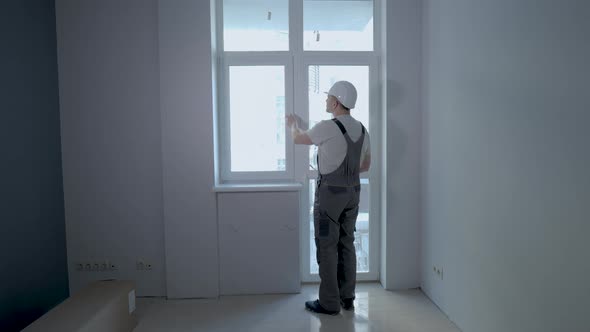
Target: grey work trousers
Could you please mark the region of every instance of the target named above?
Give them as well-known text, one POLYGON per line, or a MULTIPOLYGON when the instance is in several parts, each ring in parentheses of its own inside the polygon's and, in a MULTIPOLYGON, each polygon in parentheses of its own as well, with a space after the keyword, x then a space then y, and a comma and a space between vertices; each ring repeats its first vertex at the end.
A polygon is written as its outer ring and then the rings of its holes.
POLYGON ((360 185, 352 187, 341 187, 324 185, 320 183, 316 189, 314 207, 314 220, 316 251, 317 260, 319 267, 320 282, 319 297, 320 304, 324 309, 334 311, 340 310, 340 299, 355 299, 356 273, 356 254, 354 244, 354 232, 359 209, 360 185))

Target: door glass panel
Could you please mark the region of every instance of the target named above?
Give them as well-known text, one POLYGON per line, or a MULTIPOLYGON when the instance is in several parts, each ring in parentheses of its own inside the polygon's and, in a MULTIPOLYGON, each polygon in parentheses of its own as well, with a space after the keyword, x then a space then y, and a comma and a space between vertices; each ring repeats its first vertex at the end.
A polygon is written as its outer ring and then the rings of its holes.
MULTIPOLYGON (((369 211, 370 187, 368 179, 361 179, 361 192, 359 208, 359 214, 356 222, 355 241, 354 243, 357 261, 357 273, 369 272, 370 252, 369 211)), ((313 209, 316 185, 316 180, 309 180, 310 208, 309 214, 310 230, 310 270, 311 274, 319 274, 319 269, 316 256, 315 233, 313 209)))
MULTIPOLYGON (((351 110, 351 115, 365 126, 369 130, 369 66, 332 66, 312 65, 308 67, 309 124, 310 128, 322 120, 327 120, 332 118, 331 114, 326 112, 326 103, 327 95, 323 92, 327 92, 334 83, 341 80, 346 80, 352 83, 357 90, 357 100, 355 108, 351 110)), ((312 145, 309 152, 310 162, 310 169, 317 169, 317 158, 316 160, 317 147, 312 145)))

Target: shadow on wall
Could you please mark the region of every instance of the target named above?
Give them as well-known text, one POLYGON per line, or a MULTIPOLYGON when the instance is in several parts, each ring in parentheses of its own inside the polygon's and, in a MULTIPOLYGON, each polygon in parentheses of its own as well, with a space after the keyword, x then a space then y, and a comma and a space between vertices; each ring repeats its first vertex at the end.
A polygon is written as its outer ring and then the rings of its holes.
POLYGON ((0 38, 2 45, 0 56, 0 106, 2 117, 0 122, 2 165, 0 175, 0 252, 2 256, 2 266, 0 276, 0 332, 19 331, 68 297, 68 284, 61 158, 59 101, 57 69, 56 22, 54 0, 0 1, 0 38))

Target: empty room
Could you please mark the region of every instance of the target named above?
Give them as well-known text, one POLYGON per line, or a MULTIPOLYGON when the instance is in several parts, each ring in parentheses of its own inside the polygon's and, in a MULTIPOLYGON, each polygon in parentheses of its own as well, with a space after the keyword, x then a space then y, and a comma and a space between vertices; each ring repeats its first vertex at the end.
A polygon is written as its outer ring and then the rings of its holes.
POLYGON ((5 0, 0 3, 1 156, 0 331, 35 332, 277 331, 436 332, 590 332, 590 129, 590 1, 580 0, 5 0))

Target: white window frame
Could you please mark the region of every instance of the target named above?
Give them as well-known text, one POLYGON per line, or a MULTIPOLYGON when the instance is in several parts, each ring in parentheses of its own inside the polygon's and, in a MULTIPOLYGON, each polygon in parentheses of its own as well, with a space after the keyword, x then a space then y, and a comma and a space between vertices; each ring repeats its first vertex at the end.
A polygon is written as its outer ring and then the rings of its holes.
MULTIPOLYGON (((284 171, 234 172, 231 171, 231 142, 229 106, 224 98, 219 98, 219 104, 222 111, 219 114, 219 128, 220 142, 224 142, 219 147, 220 167, 221 179, 227 182, 237 183, 242 182, 254 182, 265 181, 269 182, 278 181, 285 181, 293 179, 293 144, 290 140, 286 139, 285 146, 285 156, 286 162, 284 171)), ((229 68, 233 66, 283 66, 285 71, 285 113, 289 114, 293 112, 293 74, 292 57, 286 52, 226 52, 224 56, 220 58, 221 77, 220 82, 225 87, 221 90, 229 93, 229 68)), ((287 131, 285 127, 285 137, 289 137, 287 131)))
MULTIPOLYGON (((279 172, 230 172, 229 107, 221 97, 223 93, 229 91, 229 67, 235 65, 285 65, 285 114, 295 114, 304 119, 309 119, 308 100, 308 65, 336 66, 347 65, 369 66, 369 88, 370 92, 369 103, 369 122, 368 126, 371 136, 371 151, 381 151, 381 123, 384 119, 380 95, 381 55, 381 18, 382 0, 373 0, 373 51, 303 51, 303 0, 289 0, 289 51, 263 51, 223 52, 223 0, 214 0, 216 8, 216 60, 219 71, 218 80, 218 126, 219 183, 241 183, 270 184, 274 182, 294 181, 302 183, 300 211, 301 221, 300 234, 301 252, 300 269, 303 282, 319 282, 319 275, 310 273, 309 210, 309 179, 317 178, 317 171, 309 169, 309 146, 295 146, 290 140, 286 140, 286 170, 279 172)), ((366 273, 357 273, 357 280, 362 281, 368 280, 373 281, 379 279, 380 261, 380 246, 381 238, 379 234, 381 215, 380 180, 382 157, 375 152, 372 156, 371 172, 361 174, 362 181, 370 180, 370 189, 370 271, 366 273)))

